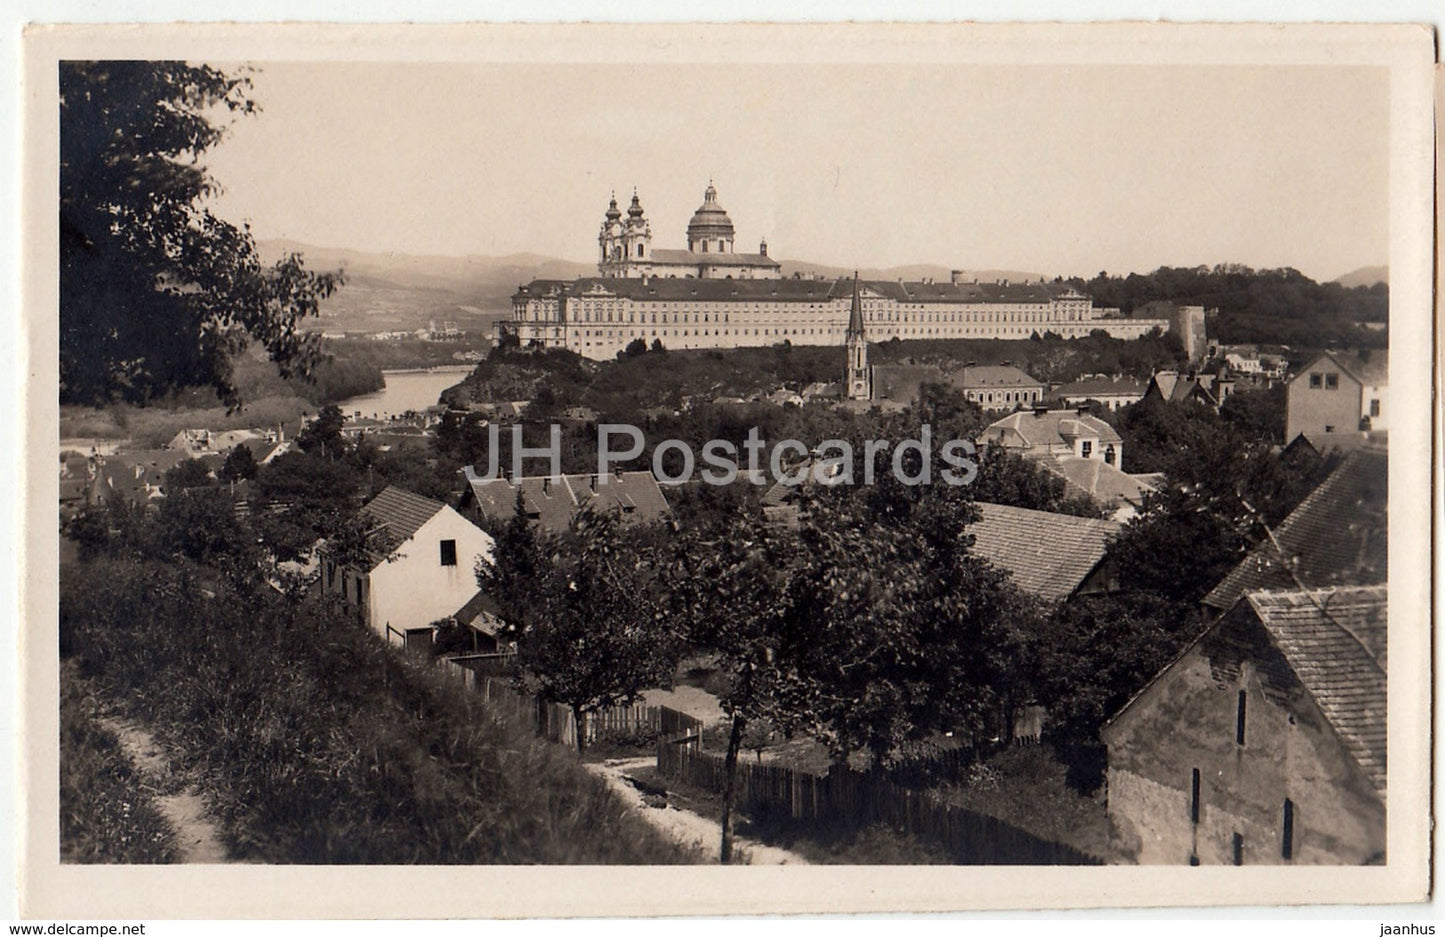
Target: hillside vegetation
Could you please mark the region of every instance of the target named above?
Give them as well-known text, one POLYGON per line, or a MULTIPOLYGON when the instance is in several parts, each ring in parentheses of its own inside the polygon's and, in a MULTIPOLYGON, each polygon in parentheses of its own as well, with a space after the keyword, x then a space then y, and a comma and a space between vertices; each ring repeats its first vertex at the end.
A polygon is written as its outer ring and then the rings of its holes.
POLYGON ((1180 268, 1161 267, 1150 273, 1113 276, 1103 272, 1091 279, 1074 278, 1068 282, 1092 296, 1096 306, 1118 307, 1128 314, 1157 301, 1219 309, 1219 314, 1209 323, 1210 337, 1226 343, 1268 343, 1315 347, 1336 344, 1382 348, 1387 339, 1383 334, 1358 327, 1357 322, 1388 322, 1389 304, 1387 284, 1346 287, 1337 282, 1318 283, 1294 269, 1256 270, 1237 264, 1180 268))
POLYGON ((340 603, 283 597, 264 585, 202 567, 121 555, 96 558, 62 576, 61 649, 103 693, 134 719, 146 721, 208 795, 233 858, 278 863, 657 863, 692 860, 632 814, 567 753, 498 718, 470 693, 435 670, 386 648, 340 603))

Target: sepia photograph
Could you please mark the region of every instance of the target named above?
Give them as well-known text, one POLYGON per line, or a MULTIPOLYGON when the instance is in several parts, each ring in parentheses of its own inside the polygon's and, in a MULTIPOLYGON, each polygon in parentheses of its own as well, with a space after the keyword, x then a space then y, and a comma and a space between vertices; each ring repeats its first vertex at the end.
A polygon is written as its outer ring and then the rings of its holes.
POLYGON ((1407 27, 812 25, 33 27, 26 34, 25 314, 30 354, 25 620, 25 914, 346 917, 742 913, 1426 900, 1430 825, 1433 40, 1429 28, 1407 27))

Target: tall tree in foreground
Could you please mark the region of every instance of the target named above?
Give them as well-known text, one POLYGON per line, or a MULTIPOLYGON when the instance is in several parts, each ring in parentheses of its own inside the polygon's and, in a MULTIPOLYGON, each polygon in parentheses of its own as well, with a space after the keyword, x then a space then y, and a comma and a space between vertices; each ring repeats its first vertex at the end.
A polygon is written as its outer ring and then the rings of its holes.
POLYGON ((790 634, 783 627, 797 537, 772 530, 759 516, 738 514, 719 530, 690 529, 676 543, 675 561, 667 568, 667 590, 674 616, 688 622, 691 642, 714 653, 718 669, 729 677, 729 687, 719 701, 731 724, 726 754, 720 859, 724 865, 732 863, 736 772, 739 752, 749 727, 765 720, 776 727, 790 731, 799 721, 793 717, 804 709, 799 702, 812 696, 808 674, 800 665, 807 652, 805 635, 790 634))
POLYGON ((239 405, 229 360, 252 340, 262 344, 286 376, 308 374, 321 357, 316 337, 302 335, 298 327, 341 282, 341 274, 309 272, 295 253, 268 267, 261 263, 250 231, 217 217, 205 202, 219 187, 200 159, 226 132, 215 120, 218 114, 247 115, 257 112, 248 73, 168 61, 61 62, 60 67, 60 392, 62 402, 100 404, 115 400, 143 402, 177 389, 210 385, 227 405, 239 405))
POLYGON ((657 579, 647 550, 634 548, 628 532, 621 529, 616 514, 587 512, 578 516, 567 536, 551 542, 557 560, 550 562, 520 512, 498 541, 494 568, 478 571, 481 586, 492 589, 508 623, 508 635, 517 641, 519 661, 527 687, 545 699, 568 706, 574 715, 578 752, 585 751, 588 715, 610 706, 631 704, 646 689, 671 685, 679 647, 667 625, 657 579))

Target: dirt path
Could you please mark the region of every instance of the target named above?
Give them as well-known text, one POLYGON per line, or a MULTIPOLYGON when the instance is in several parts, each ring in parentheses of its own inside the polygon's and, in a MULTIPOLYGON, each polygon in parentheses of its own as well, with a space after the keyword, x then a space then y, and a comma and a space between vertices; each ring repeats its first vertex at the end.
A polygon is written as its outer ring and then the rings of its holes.
MULTIPOLYGON (((714 861, 718 859, 721 842, 721 823, 671 805, 657 807, 649 805, 643 793, 624 777, 631 771, 656 764, 653 756, 629 759, 609 760, 600 764, 585 764, 586 769, 605 779, 614 792, 637 811, 642 818, 681 845, 697 847, 714 861)), ((735 841, 735 849, 749 865, 809 865, 804 858, 787 850, 739 837, 735 841)))
POLYGON ((207 814, 203 798, 195 788, 187 785, 175 774, 164 752, 149 732, 127 720, 111 716, 98 719, 101 725, 116 736, 122 749, 152 790, 156 807, 173 828, 182 863, 224 863, 230 861, 220 838, 220 828, 207 814))

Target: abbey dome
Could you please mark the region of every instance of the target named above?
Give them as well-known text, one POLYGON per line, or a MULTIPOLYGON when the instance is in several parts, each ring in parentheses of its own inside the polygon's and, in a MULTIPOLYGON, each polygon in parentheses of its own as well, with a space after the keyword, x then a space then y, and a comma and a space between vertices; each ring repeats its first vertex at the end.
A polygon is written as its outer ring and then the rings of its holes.
POLYGON ((758 253, 738 253, 734 250, 735 230, 732 220, 717 200, 717 189, 709 181, 702 205, 694 212, 686 231, 686 249, 653 248, 651 227, 636 191, 624 219, 614 195, 605 213, 599 236, 599 275, 604 278, 652 277, 714 279, 778 279, 781 275, 780 265, 767 256, 766 240, 761 240, 758 253))

